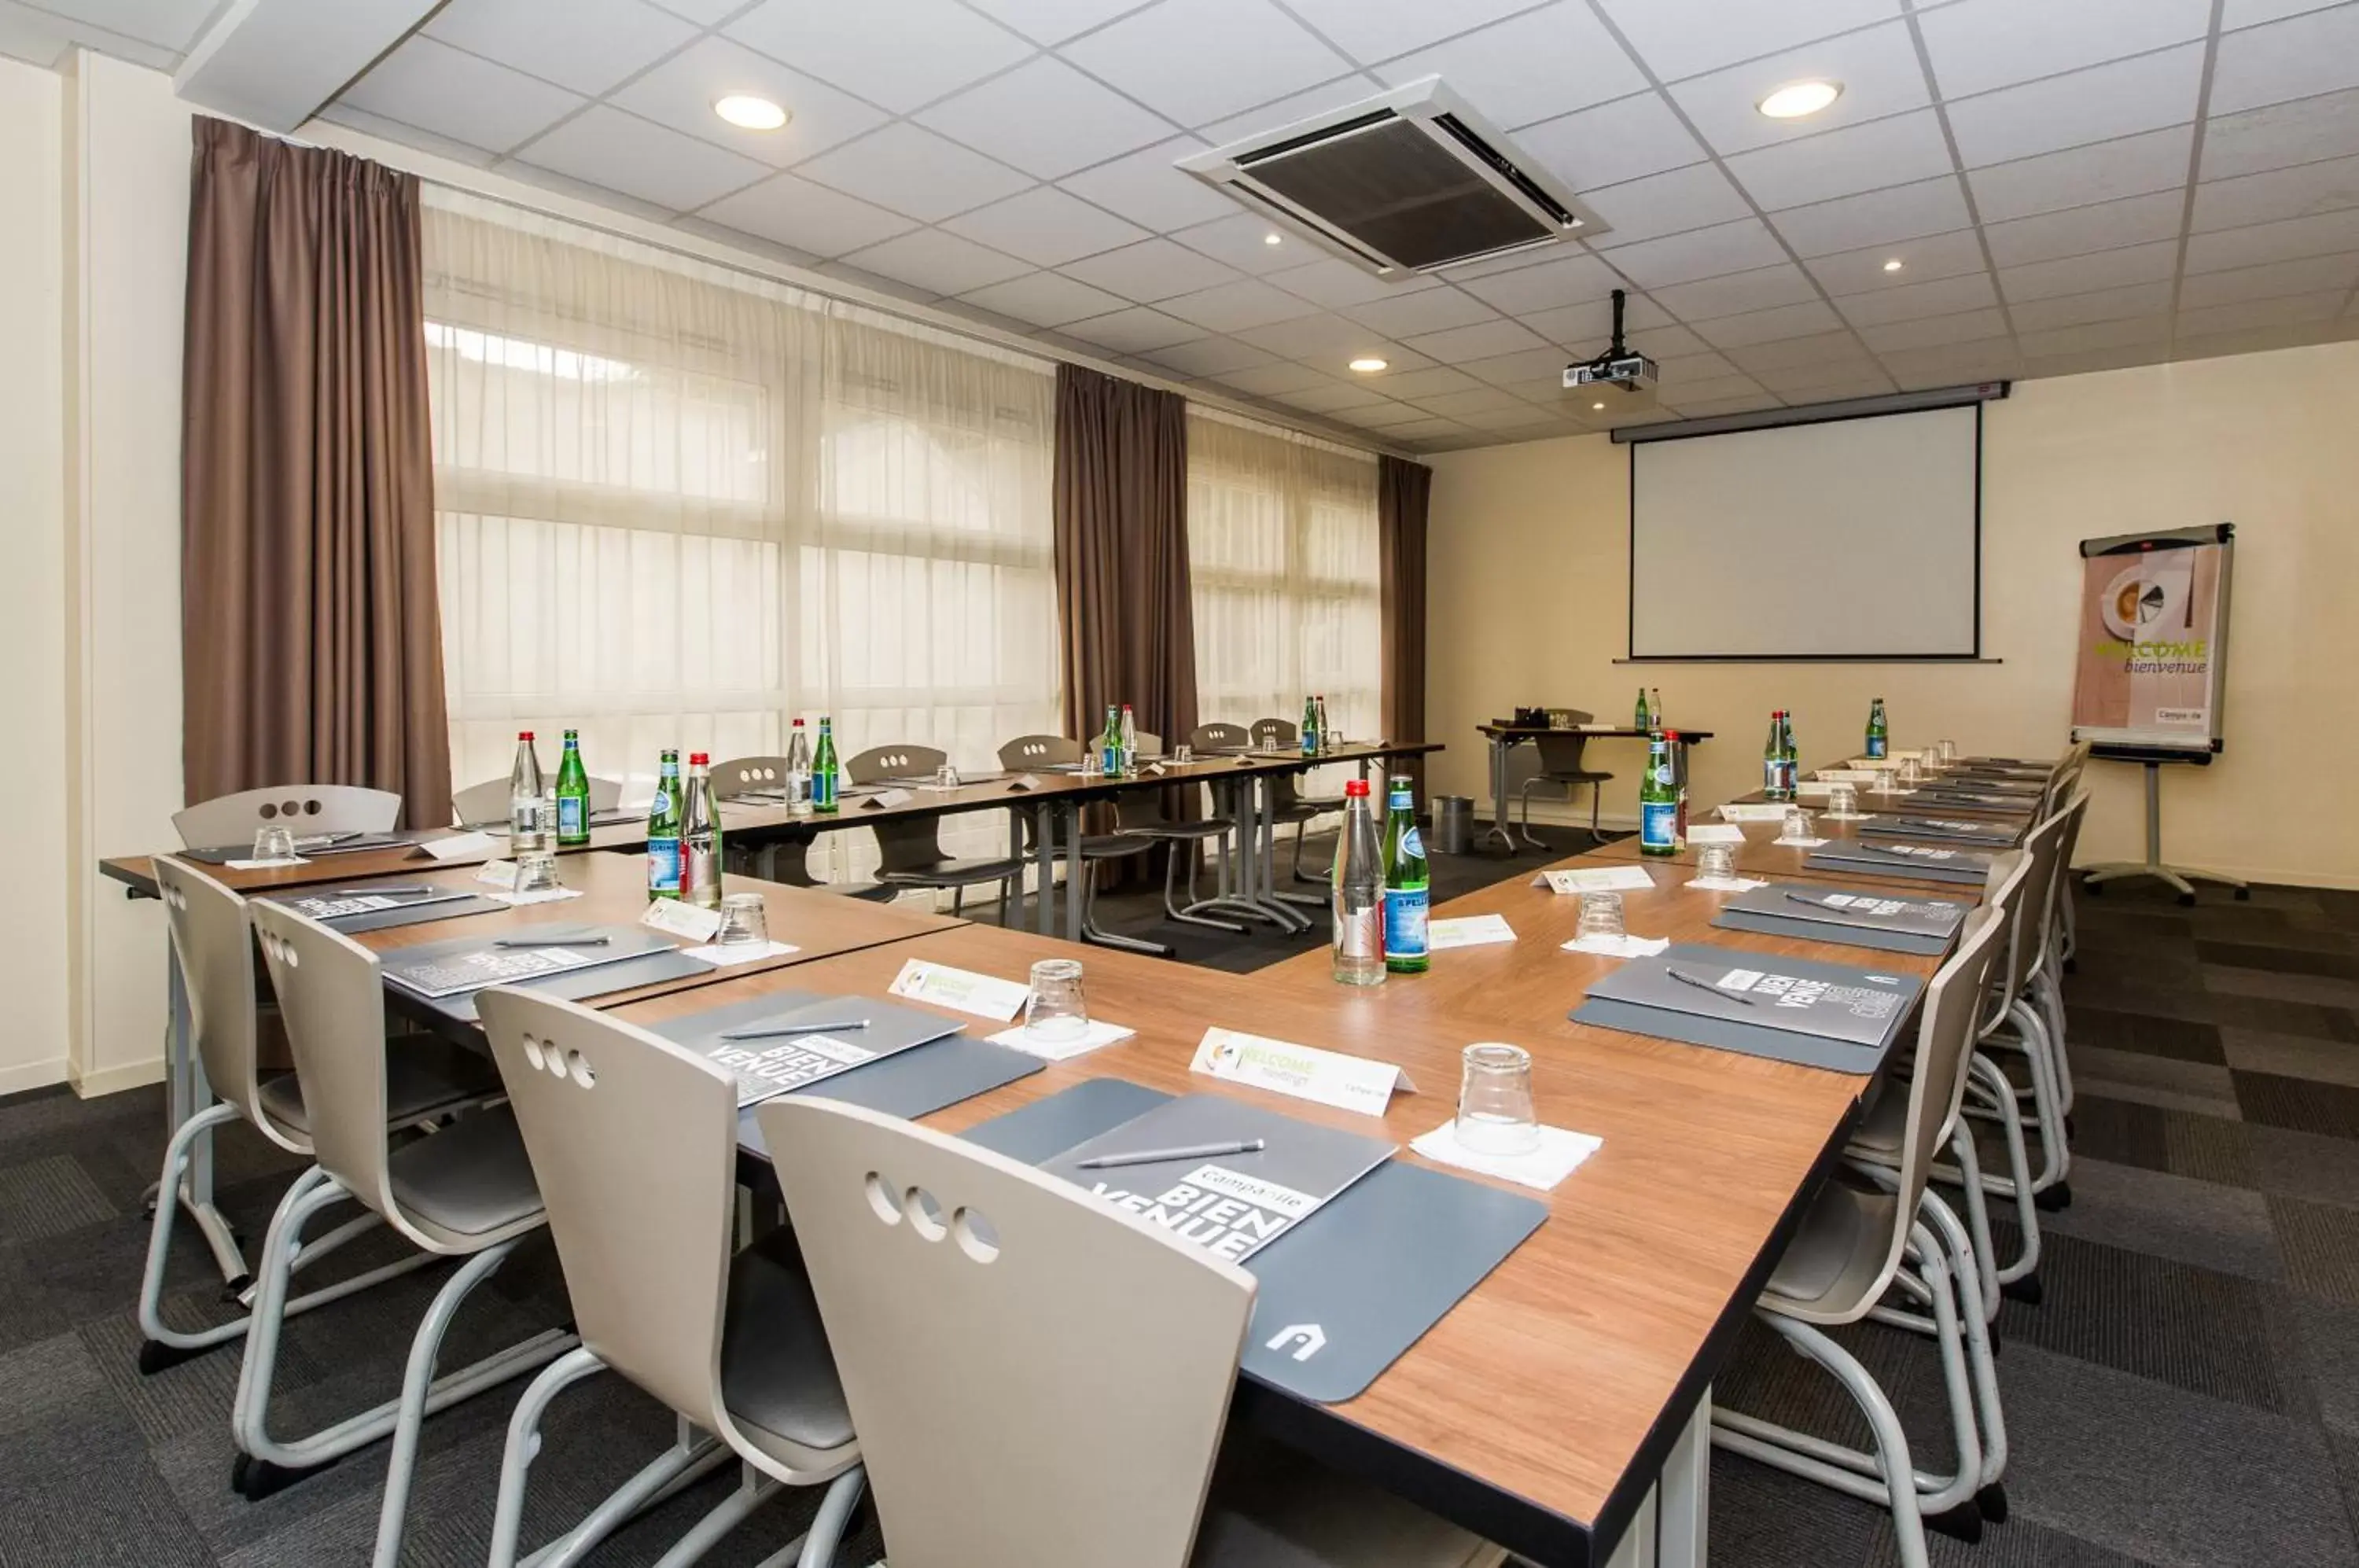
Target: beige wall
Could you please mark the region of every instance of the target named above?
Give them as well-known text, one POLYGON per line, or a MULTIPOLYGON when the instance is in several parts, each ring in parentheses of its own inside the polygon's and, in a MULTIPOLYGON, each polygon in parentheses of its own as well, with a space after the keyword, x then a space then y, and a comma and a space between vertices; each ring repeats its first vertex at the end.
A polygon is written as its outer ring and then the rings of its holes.
MULTIPOLYGON (((2257 879, 2359 887, 2359 813, 2350 809, 2359 766, 2359 698, 2338 636, 2359 609, 2359 343, 2343 343, 2022 383, 1988 410, 1984 446, 1984 648, 1999 664, 1625 664, 1629 454, 1600 435, 1448 454, 1434 459, 1429 601, 1429 735, 1450 745, 1432 771, 1433 788, 1472 795, 1487 812, 1484 750, 1473 726, 1519 703, 1580 706, 1626 723, 1640 681, 1660 687, 1672 721, 1719 732, 1694 754, 1693 790, 1708 802, 1756 787, 1769 711, 1792 710, 1805 764, 1858 746, 1870 696, 1887 698, 1898 745, 1950 737, 1976 751, 2052 756, 2069 726, 2078 540, 2144 528, 2234 521, 2238 528, 2223 756, 2211 768, 2172 768, 2163 774, 2165 856, 2257 879)), ((2139 768, 2098 763, 2081 859, 2143 858, 2139 768)), ((1606 791, 1609 816, 1635 811, 1636 743, 1605 741, 1593 754, 1619 778, 1606 791)))

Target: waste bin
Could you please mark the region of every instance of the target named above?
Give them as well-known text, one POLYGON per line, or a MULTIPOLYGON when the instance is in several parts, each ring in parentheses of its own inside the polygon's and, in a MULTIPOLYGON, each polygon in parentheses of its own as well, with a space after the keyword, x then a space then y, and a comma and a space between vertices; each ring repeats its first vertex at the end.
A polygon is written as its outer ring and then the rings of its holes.
POLYGON ((1439 795, 1432 800, 1432 848, 1439 853, 1462 855, 1470 853, 1473 841, 1473 801, 1468 796, 1439 795))

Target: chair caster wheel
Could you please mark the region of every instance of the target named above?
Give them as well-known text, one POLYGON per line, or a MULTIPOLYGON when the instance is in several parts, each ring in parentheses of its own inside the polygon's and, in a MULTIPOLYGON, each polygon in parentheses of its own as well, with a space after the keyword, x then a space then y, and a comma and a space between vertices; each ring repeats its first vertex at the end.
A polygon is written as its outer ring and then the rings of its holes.
POLYGON ((2041 1282, 2036 1275, 2030 1275, 2015 1280, 2004 1282, 2001 1286, 2001 1294, 2005 1299, 2033 1306, 2043 1304, 2044 1297, 2041 1282))
POLYGON ((2234 890, 2234 896, 2236 901, 2246 902, 2250 901, 2250 888, 2246 887, 2239 887, 2234 890))
POLYGON ((1983 1536, 1984 1516, 1974 1501, 1970 1500, 1940 1513, 1925 1514, 1921 1522, 1927 1530, 1971 1544, 1979 1544, 1983 1536))
POLYGON ((184 1348, 152 1340, 142 1340, 137 1357, 137 1368, 142 1376, 153 1376, 203 1354, 212 1346, 184 1348))
POLYGON ((2058 1212, 2071 1207, 2071 1196, 2069 1182, 2060 1181, 2052 1186, 2034 1193, 2034 1207, 2044 1212, 2058 1212))
POLYGON ((291 1468, 241 1454, 234 1470, 233 1484, 249 1502, 259 1502, 316 1474, 335 1463, 332 1459, 312 1466, 291 1468))
POLYGON ((1980 1489, 1976 1496, 1975 1503, 1984 1520, 1993 1524, 2005 1523, 2008 1517, 2008 1504, 2003 1483, 1995 1482, 1980 1489))

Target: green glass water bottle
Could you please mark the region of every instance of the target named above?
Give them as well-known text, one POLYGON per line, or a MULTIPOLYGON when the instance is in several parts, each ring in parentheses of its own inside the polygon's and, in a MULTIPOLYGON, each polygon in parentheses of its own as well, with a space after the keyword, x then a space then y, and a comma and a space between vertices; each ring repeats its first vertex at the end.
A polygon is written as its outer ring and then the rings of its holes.
POLYGON ((840 811, 840 768, 830 717, 822 715, 820 721, 819 739, 812 763, 810 795, 812 809, 821 814, 834 814, 840 811))
POLYGON ((563 748, 556 783, 559 847, 586 846, 590 843, 592 808, 588 778, 580 753, 578 732, 570 728, 563 731, 563 748))
POLYGON ((1641 733, 1651 732, 1654 727, 1647 700, 1647 690, 1643 685, 1638 690, 1633 726, 1641 733))
POLYGON ((1873 699, 1865 733, 1864 756, 1872 760, 1886 757, 1888 751, 1888 724, 1884 698, 1878 696, 1873 699))
POLYGON ((647 840, 648 891, 652 898, 679 898, 681 891, 681 838, 683 800, 678 750, 669 748, 661 751, 658 783, 650 809, 647 840))
POLYGON ((1652 733, 1649 737, 1649 755, 1640 785, 1640 851, 1647 856, 1668 856, 1678 853, 1680 795, 1668 738, 1662 732, 1652 733))
POLYGON ((1386 970, 1393 973, 1424 973, 1430 968, 1429 915, 1430 911, 1430 873, 1415 814, 1412 780, 1405 775, 1391 779, 1384 847, 1384 949, 1386 970))

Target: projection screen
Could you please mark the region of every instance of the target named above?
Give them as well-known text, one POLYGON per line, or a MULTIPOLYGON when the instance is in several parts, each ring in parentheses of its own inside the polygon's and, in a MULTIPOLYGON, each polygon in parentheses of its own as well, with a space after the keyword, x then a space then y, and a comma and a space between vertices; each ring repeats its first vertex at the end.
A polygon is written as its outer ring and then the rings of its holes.
POLYGON ((1629 651, 1632 658, 1816 659, 1969 658, 1979 656, 1980 404, 1633 443, 1629 651))

